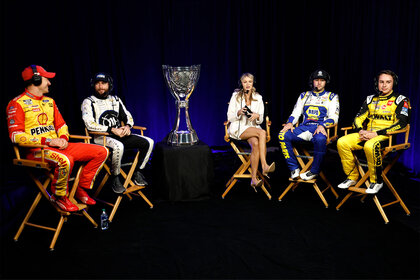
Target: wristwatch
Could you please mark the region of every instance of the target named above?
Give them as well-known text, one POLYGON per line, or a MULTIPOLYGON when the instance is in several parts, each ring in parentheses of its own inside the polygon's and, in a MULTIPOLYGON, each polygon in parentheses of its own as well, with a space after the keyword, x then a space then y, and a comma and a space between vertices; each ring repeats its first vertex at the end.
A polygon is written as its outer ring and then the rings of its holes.
POLYGON ((49 146, 51 141, 53 140, 50 138, 46 138, 45 143, 45 145, 49 146))

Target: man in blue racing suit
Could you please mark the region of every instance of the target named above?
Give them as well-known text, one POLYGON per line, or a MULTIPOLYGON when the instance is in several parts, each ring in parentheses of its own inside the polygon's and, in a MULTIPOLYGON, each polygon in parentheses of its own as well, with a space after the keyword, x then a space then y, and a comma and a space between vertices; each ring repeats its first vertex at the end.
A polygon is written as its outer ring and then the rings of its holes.
POLYGON ((310 75, 309 83, 313 90, 301 93, 295 105, 292 113, 288 119, 287 123, 279 133, 279 140, 281 149, 290 171, 292 179, 296 179, 300 176, 302 180, 310 180, 316 177, 320 171, 323 158, 326 152, 326 143, 327 135, 325 127, 337 123, 339 116, 339 99, 337 94, 325 90, 325 86, 330 82, 330 76, 325 70, 317 70, 310 75), (314 144, 314 160, 310 170, 301 174, 299 166, 296 157, 293 152, 293 142, 310 141, 314 144), (300 115, 303 115, 303 120, 296 129, 294 125, 298 122, 300 115))

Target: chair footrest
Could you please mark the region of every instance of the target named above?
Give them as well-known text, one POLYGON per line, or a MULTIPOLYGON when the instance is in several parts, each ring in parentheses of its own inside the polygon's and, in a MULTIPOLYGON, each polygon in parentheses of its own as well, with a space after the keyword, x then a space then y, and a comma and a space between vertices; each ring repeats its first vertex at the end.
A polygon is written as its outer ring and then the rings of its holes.
POLYGON ((313 157, 313 156, 300 155, 296 155, 297 158, 310 159, 314 158, 313 157))
POLYGON ((316 182, 316 179, 306 180, 308 181, 301 179, 295 179, 289 178, 289 181, 293 182, 297 182, 302 183, 300 182, 305 183, 312 183, 312 184, 316 182))
POLYGON ((240 174, 232 176, 235 178, 250 178, 253 176, 250 174, 241 174, 239 175, 240 174))
POLYGON ((132 186, 128 188, 127 189, 123 194, 125 194, 137 191, 138 190, 144 189, 146 187, 144 186, 139 186, 135 185, 137 186, 132 186))
POLYGON ((365 194, 366 194, 366 188, 353 187, 349 187, 348 190, 351 191, 360 193, 365 194))

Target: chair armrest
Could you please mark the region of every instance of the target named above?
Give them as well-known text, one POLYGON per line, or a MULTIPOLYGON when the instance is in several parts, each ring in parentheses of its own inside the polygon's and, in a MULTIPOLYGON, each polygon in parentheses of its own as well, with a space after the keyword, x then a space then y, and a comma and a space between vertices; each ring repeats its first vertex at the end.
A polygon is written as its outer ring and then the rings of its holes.
POLYGON ((391 135, 403 133, 405 133, 409 130, 406 128, 403 129, 394 131, 387 132, 386 135, 391 135))
POLYGON ((132 129, 133 127, 133 129, 142 130, 147 130, 147 128, 145 127, 133 125, 132 129))
POLYGON ((40 148, 41 150, 41 163, 44 164, 45 162, 45 153, 44 149, 48 147, 47 145, 35 144, 25 144, 15 143, 13 146, 15 153, 16 157, 17 158, 12 161, 16 165, 23 165, 27 166, 40 167, 38 166, 40 165, 35 163, 37 162, 39 163, 39 161, 27 160, 22 160, 20 156, 20 154, 19 147, 24 148, 40 148), (31 163, 29 164, 26 163, 31 163))
POLYGON ((95 135, 106 136, 110 134, 107 132, 103 132, 91 131, 86 132, 90 135, 95 135))
POLYGON ((133 125, 133 127, 131 128, 138 130, 142 131, 141 132, 142 137, 144 134, 144 130, 147 130, 147 128, 145 127, 133 125))
POLYGON ((332 124, 325 126, 327 135, 327 145, 332 142, 336 140, 338 138, 338 134, 337 130, 338 128, 338 124, 336 123, 334 124, 332 124), (333 131, 330 130, 334 129, 333 130, 333 131))
POLYGON ((342 127, 341 130, 344 131, 344 135, 347 135, 348 134, 348 130, 352 130, 354 128, 350 126, 351 127, 342 127))
POLYGON ((48 147, 47 145, 35 144, 14 144, 16 145, 23 148, 44 148, 48 147))
POLYGON ((271 121, 270 121, 268 116, 266 116, 266 143, 268 143, 271 139, 270 129, 271 125, 271 121))
POLYGON ((389 151, 394 151, 402 149, 408 149, 410 146, 411 145, 408 141, 410 129, 410 125, 408 123, 407 125, 404 129, 388 132, 389 133, 385 134, 389 136, 388 146, 385 149, 389 151), (404 133, 405 133, 405 138, 403 143, 399 144, 392 144, 394 135, 400 134, 404 133))
POLYGON ((76 139, 89 140, 93 138, 89 136, 77 135, 69 135, 70 140, 71 138, 76 139))
POLYGON ((230 122, 229 121, 225 121, 224 124, 225 130, 225 134, 224 139, 227 143, 228 141, 229 143, 230 139, 228 132, 228 126, 230 122))

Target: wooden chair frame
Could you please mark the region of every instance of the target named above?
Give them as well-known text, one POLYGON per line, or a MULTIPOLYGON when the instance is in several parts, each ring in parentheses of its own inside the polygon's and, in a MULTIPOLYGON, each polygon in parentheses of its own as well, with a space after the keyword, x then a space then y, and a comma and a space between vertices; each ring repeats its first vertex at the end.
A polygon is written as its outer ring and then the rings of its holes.
MULTIPOLYGON (((302 179, 295 179, 289 178, 290 183, 279 197, 278 200, 281 201, 284 196, 291 190, 294 191, 298 187, 300 183, 310 183, 313 187, 322 201, 326 208, 328 208, 328 203, 323 194, 323 193, 330 189, 337 200, 338 194, 323 172, 322 170, 319 174, 319 176, 313 179, 306 181, 302 179), (319 187, 317 181, 320 179, 325 183, 327 187, 322 190, 319 187)), ((293 146, 293 151, 301 168, 301 173, 307 172, 311 168, 313 161, 313 156, 309 153, 305 147, 301 146, 293 146)), ((338 138, 337 129, 337 123, 326 127, 327 136, 327 140, 326 145, 328 145, 334 141, 338 138)))
MULTIPOLYGON (((242 147, 235 144, 229 136, 228 129, 229 121, 224 122, 225 130, 225 134, 224 138, 226 142, 230 143, 237 156, 238 156, 242 163, 241 165, 235 172, 230 179, 226 184, 226 190, 222 195, 223 200, 227 194, 237 182, 239 178, 240 179, 247 178, 252 178, 251 174, 250 159, 251 152, 247 151, 242 147)), ((264 180, 261 188, 267 196, 269 200, 271 200, 271 196, 265 186, 271 188, 271 187, 266 178, 262 174, 260 170, 257 170, 257 180, 264 180)), ((267 115, 265 119, 266 123, 266 133, 267 137, 266 142, 267 143, 271 140, 270 131, 271 122, 267 115)), ((254 188, 255 192, 258 190, 254 188)))
MULTIPOLYGON (((14 165, 25 167, 26 170, 29 175, 38 188, 38 192, 32 204, 13 239, 17 242, 26 225, 54 232, 52 240, 49 247, 51 251, 54 250, 55 245, 64 223, 65 223, 70 215, 84 215, 96 229, 98 225, 86 211, 87 206, 84 204, 78 203, 74 198, 75 193, 79 183, 81 173, 83 169, 83 165, 80 166, 75 177, 68 179, 74 182, 70 190, 68 198, 73 203, 79 208, 79 211, 73 212, 68 212, 61 209, 55 202, 51 201, 51 196, 47 189, 53 178, 52 170, 48 163, 45 160, 45 149, 49 146, 43 145, 15 144, 13 146, 16 157, 13 161, 14 165), (40 201, 44 197, 54 208, 60 217, 57 226, 55 227, 46 226, 35 223, 29 221, 40 201), (21 158, 20 151, 21 148, 25 149, 30 148, 41 148, 41 161, 31 160, 21 158), (34 174, 36 170, 41 170, 45 175, 45 180, 40 178, 34 174)), ((70 138, 86 140, 89 137, 83 136, 70 135, 70 138)))
MULTIPOLYGON (((395 200, 384 204, 380 203, 377 194, 373 195, 373 200, 379 211, 385 223, 388 224, 389 220, 386 215, 384 209, 386 207, 399 203, 409 217, 410 212, 401 198, 391 183, 387 176, 387 174, 394 165, 405 150, 409 149, 411 145, 408 141, 410 128, 409 124, 403 129, 387 133, 389 137, 387 146, 382 148, 382 159, 385 159, 386 156, 391 153, 396 153, 396 155, 383 169, 381 175, 385 184, 391 192, 395 198, 395 200), (392 144, 395 140, 396 135, 405 133, 404 142, 399 144, 392 144)), ((363 203, 368 194, 366 194, 366 190, 369 186, 368 179, 370 175, 369 169, 366 171, 367 165, 360 162, 360 161, 355 154, 356 167, 358 168, 361 177, 355 186, 348 188, 349 192, 336 207, 337 212, 343 204, 351 197, 357 197, 362 196, 361 200, 363 203), (361 186, 365 183, 366 188, 361 186)), ((351 127, 344 127, 345 135, 347 135, 349 129, 354 129, 351 127)))
MULTIPOLYGON (((111 175, 111 169, 106 162, 104 165, 104 169, 106 172, 102 180, 93 196, 95 200, 97 200, 103 203, 112 207, 111 213, 109 217, 109 221, 112 222, 120 204, 124 196, 128 197, 130 201, 134 198, 131 196, 140 196, 150 207, 152 210, 153 205, 150 201, 142 191, 142 190, 146 188, 145 186, 141 186, 135 185, 132 179, 134 172, 138 162, 139 154, 138 150, 133 162, 127 163, 121 165, 122 167, 127 166, 131 166, 127 174, 121 167, 120 172, 124 179, 123 187, 127 190, 117 197, 116 201, 112 203, 102 200, 98 198, 99 194, 111 175)), ((106 132, 101 132, 89 131, 85 128, 86 135, 90 135, 103 136, 103 145, 106 146, 106 137, 110 134, 106 132)), ((144 135, 144 131, 148 128, 140 126, 134 126, 131 128, 135 129, 140 130, 141 135, 144 135)))

